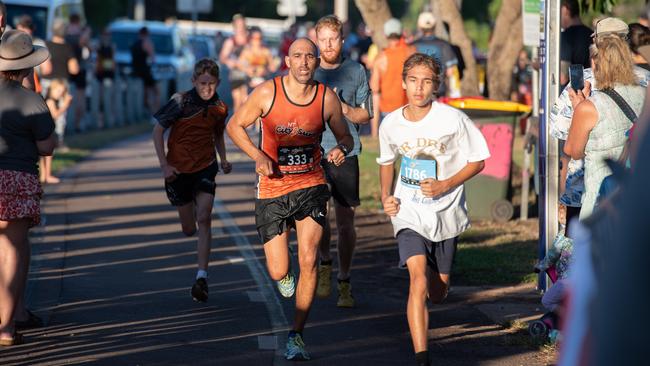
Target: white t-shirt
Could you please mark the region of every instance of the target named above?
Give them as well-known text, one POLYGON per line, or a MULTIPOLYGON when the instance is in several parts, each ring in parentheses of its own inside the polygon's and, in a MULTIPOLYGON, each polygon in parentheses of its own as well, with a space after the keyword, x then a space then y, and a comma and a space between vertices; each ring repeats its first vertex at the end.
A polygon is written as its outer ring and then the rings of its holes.
POLYGON ((379 127, 380 155, 376 162, 381 165, 393 164, 401 154, 402 159, 394 194, 400 201, 400 209, 397 215, 391 218, 395 235, 401 230, 407 228, 413 230, 431 241, 439 242, 457 236, 469 227, 469 223, 463 185, 439 197, 429 198, 423 196, 418 185, 418 180, 432 176, 439 180, 447 179, 458 173, 469 162, 475 162, 487 159, 490 155, 487 144, 482 134, 466 114, 450 106, 433 101, 431 109, 423 119, 417 122, 408 121, 403 116, 404 106, 387 115, 379 127))

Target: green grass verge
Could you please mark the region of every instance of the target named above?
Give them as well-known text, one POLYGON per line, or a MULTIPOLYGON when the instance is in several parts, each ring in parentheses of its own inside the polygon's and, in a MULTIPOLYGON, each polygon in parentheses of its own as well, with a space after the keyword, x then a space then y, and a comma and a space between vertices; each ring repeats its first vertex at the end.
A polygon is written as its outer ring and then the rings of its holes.
POLYGON ((64 169, 73 165, 86 157, 95 149, 103 147, 115 142, 117 142, 129 137, 134 136, 151 131, 152 127, 148 121, 136 124, 104 130, 91 131, 65 137, 65 143, 70 149, 65 152, 55 152, 54 158, 52 164, 52 168, 54 175, 58 174, 64 169))

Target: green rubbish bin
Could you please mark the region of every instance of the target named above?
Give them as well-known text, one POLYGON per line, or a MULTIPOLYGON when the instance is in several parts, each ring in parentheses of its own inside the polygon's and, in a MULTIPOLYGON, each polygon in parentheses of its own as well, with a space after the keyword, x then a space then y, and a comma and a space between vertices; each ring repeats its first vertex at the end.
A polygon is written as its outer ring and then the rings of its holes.
POLYGON ((510 189, 512 170, 512 156, 515 126, 520 118, 525 114, 530 112, 530 107, 519 103, 468 98, 448 99, 448 104, 460 109, 470 117, 481 131, 487 142, 491 157, 485 161, 485 167, 482 172, 465 183, 466 200, 471 218, 478 219, 489 219, 503 222, 511 219, 514 213, 513 205, 510 200, 510 189))

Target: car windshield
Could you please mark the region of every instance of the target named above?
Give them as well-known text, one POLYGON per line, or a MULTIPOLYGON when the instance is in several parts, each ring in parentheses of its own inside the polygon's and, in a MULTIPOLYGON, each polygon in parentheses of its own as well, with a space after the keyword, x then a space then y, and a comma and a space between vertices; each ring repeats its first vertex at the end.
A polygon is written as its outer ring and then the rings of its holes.
POLYGON ((47 9, 46 7, 41 7, 10 4, 6 4, 7 12, 7 22, 11 27, 15 29, 17 24, 19 21, 21 16, 26 15, 30 15, 35 27, 34 36, 46 40, 47 9))
MULTIPOLYGON (((113 41, 118 51, 129 51, 131 46, 138 38, 138 31, 112 31, 111 33, 113 41)), ((153 43, 155 52, 157 54, 173 54, 174 50, 172 38, 170 34, 160 34, 150 33, 150 37, 153 43)))

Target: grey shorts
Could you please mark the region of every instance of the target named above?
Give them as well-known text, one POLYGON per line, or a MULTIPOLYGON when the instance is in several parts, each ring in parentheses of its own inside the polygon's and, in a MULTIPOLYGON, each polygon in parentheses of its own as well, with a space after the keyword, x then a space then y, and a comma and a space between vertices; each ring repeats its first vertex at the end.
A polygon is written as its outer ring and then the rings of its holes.
POLYGON ((400 259, 399 268, 406 268, 406 262, 410 257, 418 255, 423 255, 427 258, 427 263, 435 273, 450 274, 456 251, 457 245, 458 237, 451 238, 440 242, 434 242, 427 239, 411 229, 404 229, 398 232, 397 237, 400 259))

